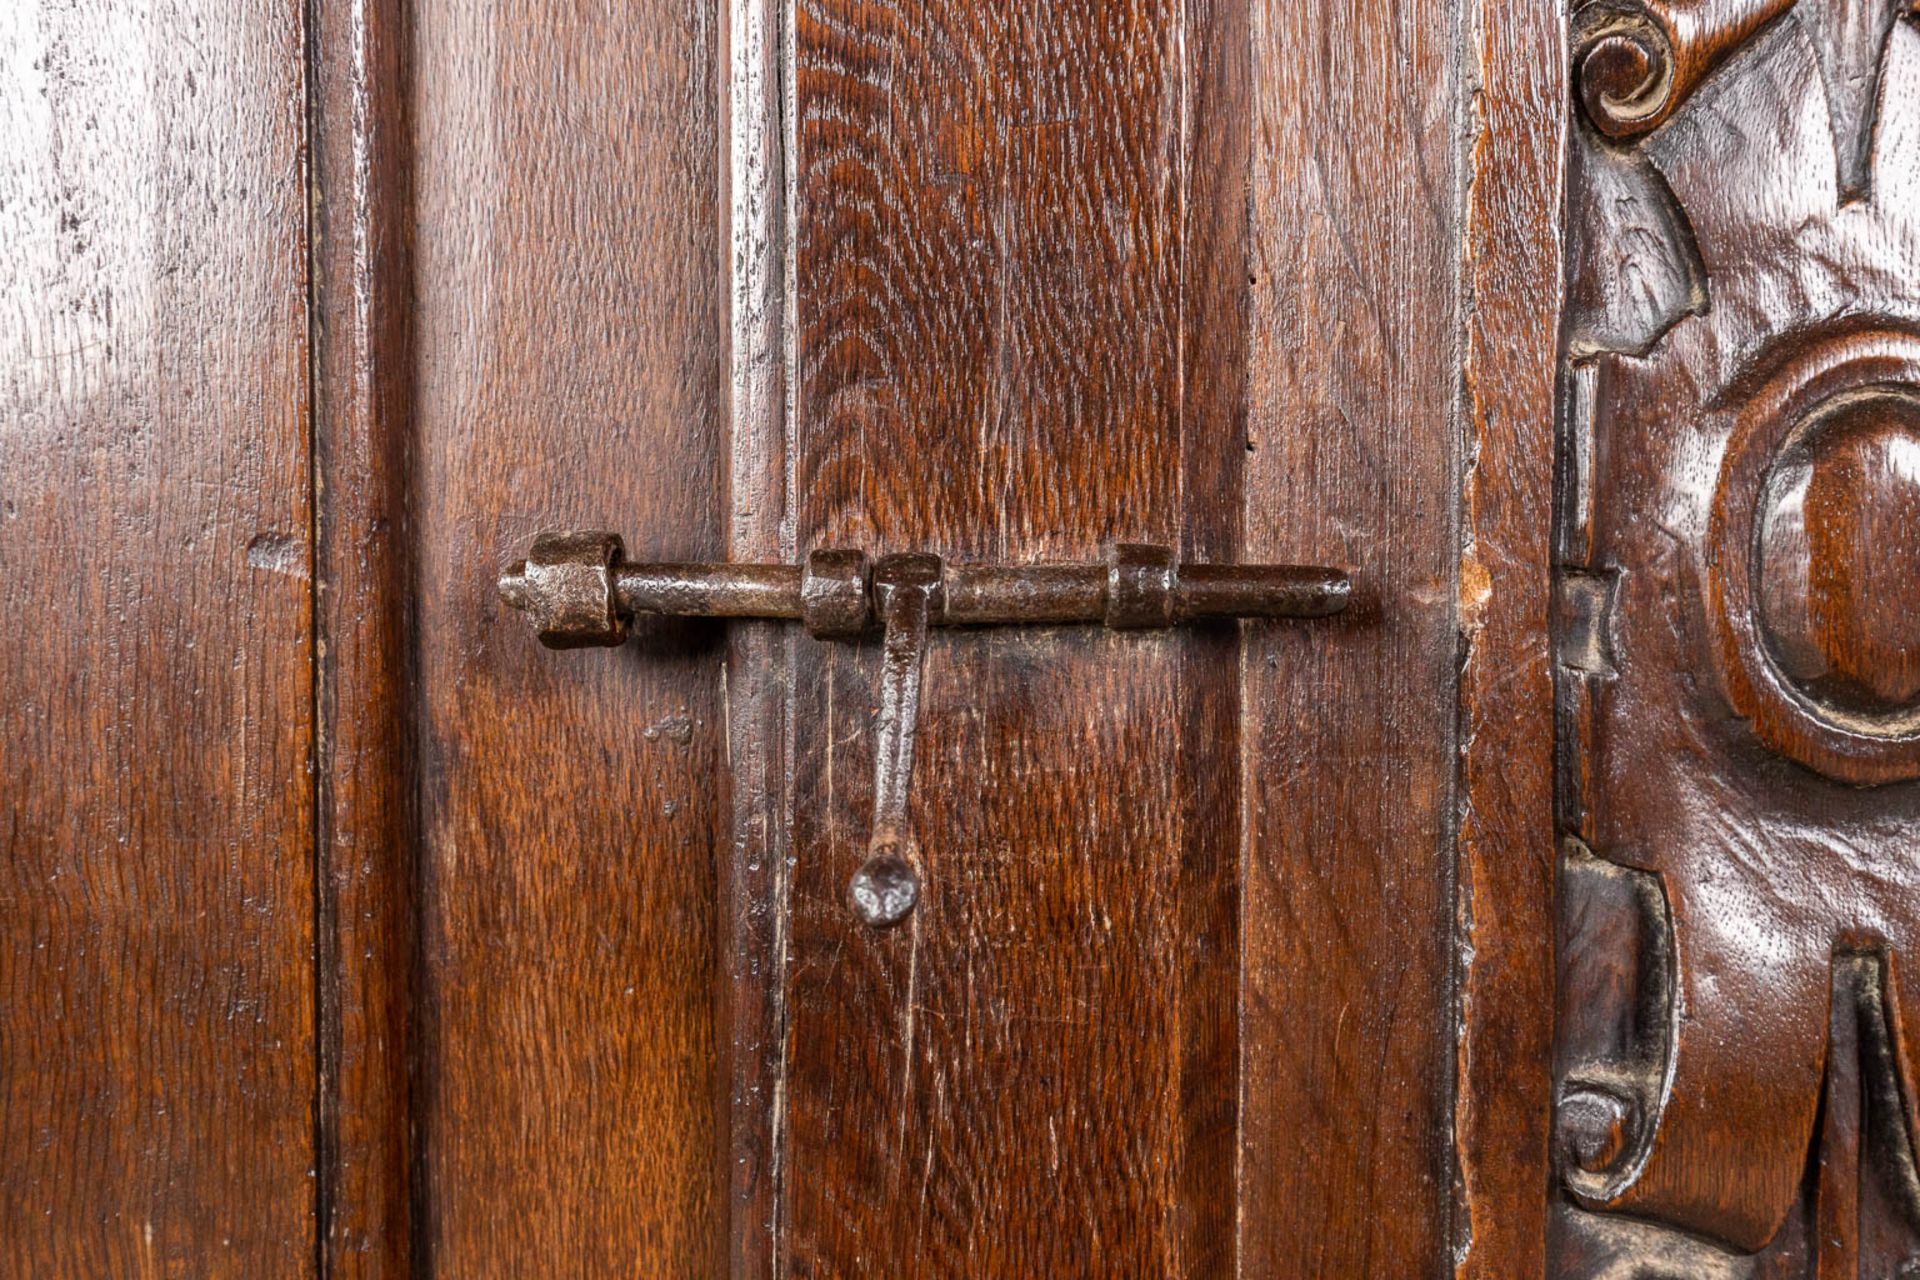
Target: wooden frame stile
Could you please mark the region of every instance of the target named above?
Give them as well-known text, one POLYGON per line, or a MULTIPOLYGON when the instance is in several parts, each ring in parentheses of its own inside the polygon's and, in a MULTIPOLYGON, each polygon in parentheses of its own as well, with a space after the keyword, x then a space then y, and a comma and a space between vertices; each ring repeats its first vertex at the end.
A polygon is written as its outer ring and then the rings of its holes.
MULTIPOLYGON (((741 1280, 765 1280, 776 1273, 784 1147, 785 969, 789 874, 792 629, 775 622, 742 621, 729 626, 722 691, 726 729, 725 778, 730 838, 718 856, 717 1040, 721 1055, 719 1115, 726 1135, 718 1150, 723 1203, 722 1274, 741 1280)), ((789 369, 790 299, 790 1, 725 0, 721 58, 722 223, 727 297, 728 553, 731 560, 791 562, 797 557, 790 496, 789 369)))
POLYGON ((1457 1181, 1452 1244, 1457 1278, 1487 1280, 1544 1275, 1550 1158, 1555 844, 1553 795, 1554 695, 1550 633, 1556 408, 1563 292, 1562 221, 1568 105, 1565 14, 1555 0, 1470 0, 1463 12, 1465 183, 1463 288, 1464 440, 1460 590, 1461 667, 1456 912, 1458 1051, 1453 1119, 1457 1181))
POLYGON ((412 1273, 412 1116, 409 1101, 416 956, 413 937, 417 838, 412 531, 407 508, 411 458, 408 406, 411 388, 409 136, 404 0, 308 0, 308 161, 312 247, 309 267, 315 545, 316 877, 316 1263, 319 1276, 378 1280, 412 1273))
POLYGON ((1245 554, 1257 560, 1278 550, 1353 570, 1357 599, 1339 624, 1315 633, 1249 628, 1245 664, 1246 807, 1242 841, 1243 890, 1240 1233, 1242 1275, 1436 1275, 1446 1264, 1456 1154, 1447 1136, 1458 1028, 1444 994, 1456 976, 1452 901, 1459 723, 1460 514, 1459 363, 1462 248, 1461 40, 1470 6, 1443 12, 1266 1, 1253 5, 1251 324, 1245 554))

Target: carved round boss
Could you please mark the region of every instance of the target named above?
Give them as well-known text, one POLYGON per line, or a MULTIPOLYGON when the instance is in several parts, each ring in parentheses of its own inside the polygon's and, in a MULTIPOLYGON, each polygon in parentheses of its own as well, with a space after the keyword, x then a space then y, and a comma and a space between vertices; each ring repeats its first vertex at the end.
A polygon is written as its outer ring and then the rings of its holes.
POLYGON ((1903 335, 1860 335, 1825 345, 1780 371, 1756 396, 1737 409, 1715 499, 1709 581, 1731 699, 1767 746, 1847 783, 1870 784, 1920 777, 1920 342, 1903 335))
POLYGON ((1757 563, 1762 624, 1775 665, 1812 702, 1864 722, 1898 726, 1920 708, 1920 398, 1909 389, 1874 389, 1837 399, 1801 428, 1774 468, 1762 500, 1757 563))

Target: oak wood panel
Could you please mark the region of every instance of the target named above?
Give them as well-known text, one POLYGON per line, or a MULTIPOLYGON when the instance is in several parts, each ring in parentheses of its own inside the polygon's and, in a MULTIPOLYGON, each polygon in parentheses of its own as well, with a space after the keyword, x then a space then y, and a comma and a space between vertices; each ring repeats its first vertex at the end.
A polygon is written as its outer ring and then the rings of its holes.
POLYGON ((474 1, 415 8, 410 93, 414 148, 416 358, 414 435, 423 828, 420 1021, 415 1090, 420 1254, 441 1275, 709 1274, 721 1269, 724 1211, 716 1162, 715 857, 724 830, 718 627, 644 627, 622 651, 545 652, 494 598, 493 575, 541 527, 618 528, 638 558, 715 559, 725 552, 725 306, 721 286, 715 16, 704 8, 665 3, 613 8, 556 3, 504 7, 474 1))
POLYGON ((316 515, 317 915, 318 1065, 316 1198, 323 1270, 334 1277, 400 1277, 410 1270, 411 1113, 408 1077, 413 998, 416 827, 412 607, 414 543, 407 498, 412 456, 407 407, 413 380, 408 246, 410 146, 403 73, 407 27, 399 0, 326 2, 312 6, 309 33, 309 172, 312 191, 312 383, 316 515))
POLYGON ((0 1271, 32 1276, 298 1276, 314 1270, 310 515, 306 401, 300 13, 295 6, 190 2, 154 8, 23 0, 1 13, 0 293, 0 730, 7 772, 0 842, 0 1271))
MULTIPOLYGON (((1228 1274, 1233 1266, 1234 630, 1124 636, 1072 629, 939 634, 927 656, 914 806, 924 886, 920 907, 893 933, 868 932, 842 901, 867 839, 875 648, 795 642, 782 1255, 792 1275, 1228 1274)), ((868 4, 804 0, 796 24, 794 507, 800 548, 838 544, 994 559, 1087 558, 1109 539, 1154 539, 1231 552, 1237 369, 1209 369, 1226 387, 1183 387, 1189 343, 1237 348, 1234 172, 1200 174, 1223 128, 1229 147, 1238 127, 1209 80, 1235 57, 1230 19, 1168 3, 868 4)))
POLYGON ((1550 647, 1557 394, 1563 299, 1562 227, 1566 141, 1564 16, 1552 0, 1486 0, 1471 10, 1468 76, 1477 89, 1470 100, 1464 235, 1466 452, 1461 509, 1461 764, 1455 909, 1459 1025, 1453 1124, 1459 1184, 1451 1234, 1455 1276, 1495 1280, 1543 1274, 1547 1215, 1537 1189, 1550 1177, 1554 884, 1554 686, 1550 647))
POLYGON ((1458 599, 1484 587, 1459 581, 1459 162, 1455 141, 1457 76, 1451 23, 1428 9, 1272 3, 1253 6, 1252 302, 1245 556, 1256 561, 1285 555, 1352 568, 1358 583, 1354 608, 1328 628, 1249 627, 1245 663, 1246 768, 1240 1223, 1244 1275, 1432 1275, 1445 1259, 1453 1172, 1448 1136, 1454 1032, 1449 998, 1458 599))

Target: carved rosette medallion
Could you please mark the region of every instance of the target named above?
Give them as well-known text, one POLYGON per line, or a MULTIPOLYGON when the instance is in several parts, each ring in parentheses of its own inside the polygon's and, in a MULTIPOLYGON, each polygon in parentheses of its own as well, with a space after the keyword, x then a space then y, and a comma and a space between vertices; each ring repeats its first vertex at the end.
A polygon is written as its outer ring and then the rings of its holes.
POLYGON ((1556 633, 1560 686, 1561 907, 1556 1139, 1564 1203, 1556 1215, 1555 1274, 1743 1277, 1920 1275, 1920 1186, 1913 1155, 1920 1126, 1920 573, 1920 40, 1911 0, 1602 0, 1574 13, 1572 203, 1556 633))

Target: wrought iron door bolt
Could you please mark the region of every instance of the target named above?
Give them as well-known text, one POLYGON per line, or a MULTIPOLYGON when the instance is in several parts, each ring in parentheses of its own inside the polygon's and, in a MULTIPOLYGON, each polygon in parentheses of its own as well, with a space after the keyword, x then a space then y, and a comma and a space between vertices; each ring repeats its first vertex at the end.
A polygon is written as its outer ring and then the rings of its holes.
POLYGON ((502 600, 527 615, 542 643, 553 648, 620 645, 634 614, 785 619, 799 621, 818 638, 856 638, 878 627, 882 633, 882 677, 875 727, 875 807, 867 860, 849 883, 848 902, 866 923, 882 929, 904 921, 919 899, 919 854, 907 816, 921 675, 928 631, 931 627, 1095 623, 1118 629, 1162 628, 1209 617, 1319 618, 1342 612, 1352 593, 1348 575, 1335 569, 1303 566, 1180 564, 1164 545, 1118 544, 1103 563, 1011 565, 947 563, 934 554, 910 553, 886 555, 871 564, 860 551, 825 549, 811 553, 803 566, 626 562, 620 538, 609 532, 544 533, 535 539, 526 559, 509 566, 498 581, 502 600))

